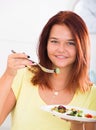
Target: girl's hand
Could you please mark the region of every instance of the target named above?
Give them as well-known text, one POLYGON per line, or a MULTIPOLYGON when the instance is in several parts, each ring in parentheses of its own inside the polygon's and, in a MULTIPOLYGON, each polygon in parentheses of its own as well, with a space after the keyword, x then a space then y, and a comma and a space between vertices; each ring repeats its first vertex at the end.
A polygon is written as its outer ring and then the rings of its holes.
POLYGON ((84 122, 72 121, 71 124, 71 130, 85 130, 85 126, 84 122))
MULTIPOLYGON (((78 121, 66 120, 65 118, 65 120, 70 122, 71 124, 71 129, 69 130, 96 130, 96 122, 82 122, 78 121)), ((62 118, 61 117, 61 119, 62 119, 62 118)), ((63 119, 64 121, 64 118, 63 119)))
POLYGON ((8 58, 6 71, 9 75, 14 76, 16 75, 18 69, 24 68, 24 67, 32 65, 32 61, 31 61, 27 58, 29 58, 29 56, 23 53, 13 53, 9 55, 8 58))
POLYGON ((71 130, 96 130, 96 123, 87 122, 89 123, 85 122, 79 122, 73 121, 75 122, 71 122, 71 130))

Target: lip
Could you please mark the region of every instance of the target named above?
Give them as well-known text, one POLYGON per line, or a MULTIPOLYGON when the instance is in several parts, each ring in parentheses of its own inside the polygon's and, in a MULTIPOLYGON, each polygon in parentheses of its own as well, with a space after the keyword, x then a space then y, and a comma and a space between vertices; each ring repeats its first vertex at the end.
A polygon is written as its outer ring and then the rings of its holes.
POLYGON ((56 55, 55 57, 59 59, 64 59, 69 58, 63 55, 56 55))

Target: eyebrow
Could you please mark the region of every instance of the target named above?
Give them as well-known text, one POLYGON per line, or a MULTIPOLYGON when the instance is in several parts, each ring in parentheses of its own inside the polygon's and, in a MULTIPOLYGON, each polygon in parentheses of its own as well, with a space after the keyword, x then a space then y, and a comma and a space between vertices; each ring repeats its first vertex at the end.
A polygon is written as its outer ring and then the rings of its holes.
POLYGON ((49 37, 49 39, 57 39, 59 38, 53 37, 49 37))
MULTIPOLYGON (((74 37, 72 40, 72 38, 70 39, 66 39, 66 41, 70 41, 74 42, 75 41, 74 37)), ((53 39, 58 40, 58 38, 54 37, 49 37, 49 39, 53 39)))
POLYGON ((68 40, 67 41, 75 42, 75 40, 73 39, 70 39, 68 40))

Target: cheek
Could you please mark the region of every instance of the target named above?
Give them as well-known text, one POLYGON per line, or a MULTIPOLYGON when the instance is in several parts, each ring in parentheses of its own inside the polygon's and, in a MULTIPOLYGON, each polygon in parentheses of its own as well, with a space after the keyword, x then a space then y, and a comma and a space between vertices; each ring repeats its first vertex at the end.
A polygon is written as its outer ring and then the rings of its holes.
POLYGON ((47 52, 49 56, 54 50, 54 48, 52 46, 48 45, 47 48, 47 52))
POLYGON ((71 53, 71 55, 75 60, 76 58, 76 53, 77 55, 76 50, 75 48, 71 53))

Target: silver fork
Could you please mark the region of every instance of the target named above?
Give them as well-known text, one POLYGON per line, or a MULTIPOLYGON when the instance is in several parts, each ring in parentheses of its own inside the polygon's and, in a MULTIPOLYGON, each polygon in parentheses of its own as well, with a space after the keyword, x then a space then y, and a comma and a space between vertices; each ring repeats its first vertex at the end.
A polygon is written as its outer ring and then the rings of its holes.
MULTIPOLYGON (((29 60, 33 62, 32 63, 35 65, 38 65, 41 69, 43 71, 49 73, 56 73, 56 74, 60 73, 60 69, 58 68, 53 69, 49 69, 44 67, 38 63, 37 63, 31 60, 29 60)), ((13 50, 11 50, 12 53, 17 53, 13 50)), ((27 65, 27 67, 28 67, 28 66, 27 65)))

